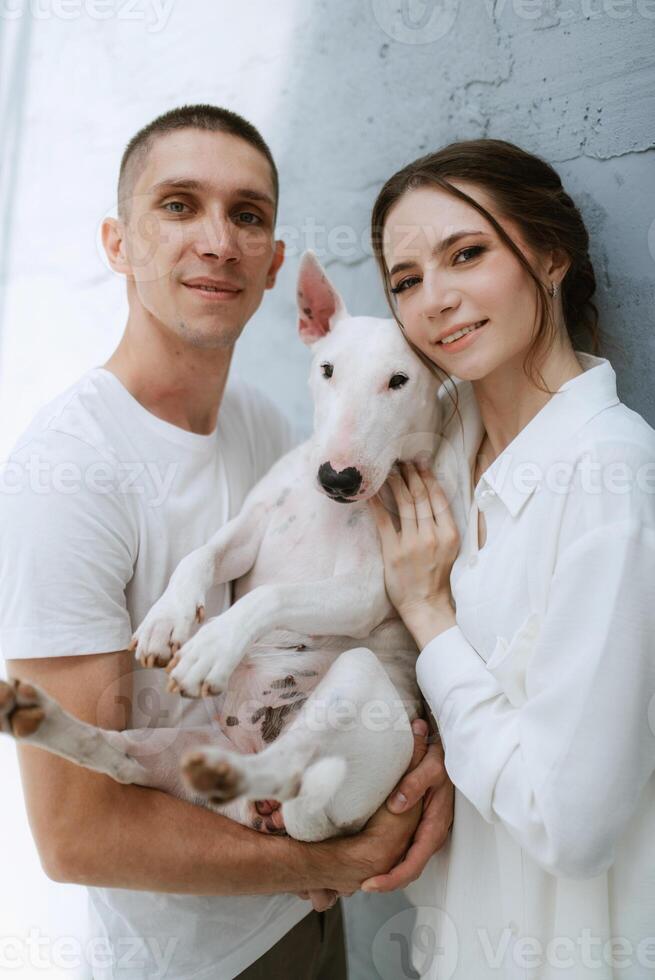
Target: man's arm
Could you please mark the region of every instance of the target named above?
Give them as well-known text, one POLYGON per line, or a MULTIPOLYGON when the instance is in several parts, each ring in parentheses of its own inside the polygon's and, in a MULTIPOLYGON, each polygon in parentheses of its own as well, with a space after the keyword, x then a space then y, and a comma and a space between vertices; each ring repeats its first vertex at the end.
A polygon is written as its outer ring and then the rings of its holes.
MULTIPOLYGON (((258 834, 229 819, 156 790, 119 783, 38 748, 19 744, 18 753, 29 821, 44 870, 52 880, 96 886, 201 895, 297 892, 332 887, 337 876, 341 884, 343 870, 335 875, 333 843, 311 845, 285 838, 258 834)), ((10 676, 42 687, 69 712, 87 723, 116 731, 130 724, 124 707, 131 702, 133 657, 125 651, 107 654, 7 661, 10 676)), ((410 840, 419 815, 413 812, 399 816, 379 814, 385 828, 377 826, 363 840, 346 874, 354 889, 368 876, 385 872, 398 862, 410 840)))

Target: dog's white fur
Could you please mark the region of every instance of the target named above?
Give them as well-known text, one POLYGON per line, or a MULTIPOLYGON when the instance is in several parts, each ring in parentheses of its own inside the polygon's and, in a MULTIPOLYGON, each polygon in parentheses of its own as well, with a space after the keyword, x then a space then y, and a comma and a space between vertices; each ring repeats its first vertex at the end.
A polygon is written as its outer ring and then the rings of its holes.
POLYGON ((419 697, 415 679, 416 646, 387 598, 377 531, 367 500, 381 490, 396 461, 434 457, 440 422, 437 378, 410 348, 394 320, 351 316, 312 253, 304 254, 297 283, 301 339, 312 347, 310 382, 315 408, 313 437, 281 458, 251 491, 239 515, 178 565, 166 590, 136 631, 133 643, 142 664, 168 666, 173 683, 185 695, 222 694, 221 728, 181 733, 172 742, 169 729, 149 734, 146 757, 140 753, 139 732, 105 732, 75 720, 42 692, 0 686, 0 727, 25 739, 121 781, 153 785, 212 807, 258 829, 280 829, 259 818, 250 800, 283 800, 281 814, 288 834, 310 842, 361 828, 404 773, 412 755, 411 721, 417 716, 419 697), (211 585, 234 580, 234 602, 230 609, 196 630, 211 585), (38 725, 11 725, 8 718, 25 705, 39 706, 43 717, 38 725), (161 738, 162 753, 154 752, 153 738, 161 738))

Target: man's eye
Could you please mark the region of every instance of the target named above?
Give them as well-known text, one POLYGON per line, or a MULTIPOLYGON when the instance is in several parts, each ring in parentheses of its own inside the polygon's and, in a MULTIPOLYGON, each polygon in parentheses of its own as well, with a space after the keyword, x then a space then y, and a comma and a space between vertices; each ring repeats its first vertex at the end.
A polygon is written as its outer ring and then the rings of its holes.
POLYGON ((246 224, 253 225, 257 225, 262 223, 262 220, 260 216, 254 213, 250 212, 240 212, 237 216, 238 220, 239 220, 246 224))
POLYGON ((398 283, 395 287, 391 287, 390 292, 395 295, 399 294, 420 281, 420 277, 416 276, 409 276, 398 283))
POLYGON ((388 387, 392 389, 397 389, 402 387, 406 384, 409 379, 408 377, 402 374, 394 374, 391 378, 388 387))
POLYGON ((334 369, 332 364, 328 362, 324 362, 321 366, 323 373, 323 377, 327 378, 331 378, 333 374, 334 369))
POLYGON ((164 209, 168 210, 172 213, 179 214, 184 213, 184 209, 189 207, 182 202, 178 201, 171 201, 164 204, 164 209))

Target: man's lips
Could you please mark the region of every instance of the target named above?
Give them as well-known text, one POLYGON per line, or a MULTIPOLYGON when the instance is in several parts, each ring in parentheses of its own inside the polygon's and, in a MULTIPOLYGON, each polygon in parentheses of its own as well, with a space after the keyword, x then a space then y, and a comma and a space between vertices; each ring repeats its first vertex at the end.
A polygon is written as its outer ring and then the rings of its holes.
POLYGON ((233 299, 241 294, 242 289, 234 284, 228 282, 206 278, 195 279, 183 281, 182 285, 204 299, 213 300, 228 300, 233 299))

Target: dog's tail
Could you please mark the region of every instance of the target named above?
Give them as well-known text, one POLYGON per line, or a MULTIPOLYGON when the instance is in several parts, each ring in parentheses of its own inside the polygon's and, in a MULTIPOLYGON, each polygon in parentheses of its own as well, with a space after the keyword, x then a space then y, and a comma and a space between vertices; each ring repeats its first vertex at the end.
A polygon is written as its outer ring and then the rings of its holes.
POLYGON ((322 758, 309 766, 303 775, 300 790, 298 795, 304 798, 310 811, 316 811, 324 809, 332 798, 346 776, 347 766, 346 761, 341 757, 334 756, 322 758))

